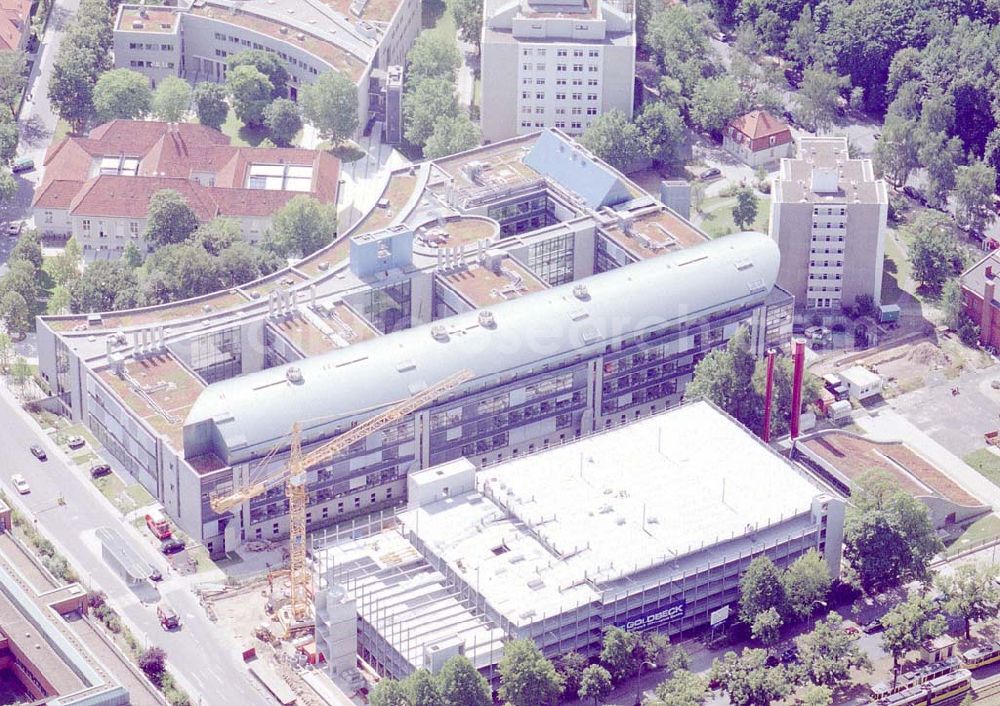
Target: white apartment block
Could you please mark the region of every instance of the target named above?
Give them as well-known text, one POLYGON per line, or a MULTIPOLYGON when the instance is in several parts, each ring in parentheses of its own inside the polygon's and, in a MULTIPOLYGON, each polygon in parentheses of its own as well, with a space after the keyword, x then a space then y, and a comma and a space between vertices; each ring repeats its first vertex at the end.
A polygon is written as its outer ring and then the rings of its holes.
POLYGON ((617 109, 631 117, 633 110, 633 91, 636 44, 631 0, 485 0, 481 49, 482 82, 481 97, 481 127, 485 142, 496 141, 546 128, 558 128, 572 135, 579 135, 601 114, 617 109))
POLYGON ((114 31, 115 67, 129 68, 147 75, 153 85, 167 76, 180 76, 192 82, 225 80, 228 57, 251 48, 278 55, 289 72, 289 97, 295 101, 300 86, 311 84, 318 75, 333 70, 346 75, 358 85, 359 121, 362 128, 370 118, 383 116, 384 75, 387 67, 404 63, 406 53, 420 29, 421 0, 279 0, 192 0, 179 0, 179 6, 123 5, 119 8, 114 31))
POLYGON ((781 261, 777 284, 794 295, 797 309, 820 310, 838 310, 844 306, 853 306, 858 295, 870 295, 879 305, 881 293, 888 200, 886 182, 875 177, 871 160, 849 158, 846 137, 802 137, 799 142, 798 156, 794 159, 783 159, 773 184, 769 229, 781 252, 781 261))

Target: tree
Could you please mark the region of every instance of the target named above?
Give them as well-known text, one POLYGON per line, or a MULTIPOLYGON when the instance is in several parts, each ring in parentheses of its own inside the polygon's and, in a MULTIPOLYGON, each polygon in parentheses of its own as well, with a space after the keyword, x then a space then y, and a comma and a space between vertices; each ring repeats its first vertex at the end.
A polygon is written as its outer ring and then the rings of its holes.
POLYGON ((811 6, 806 5, 789 31, 785 46, 785 53, 791 60, 796 68, 800 71, 811 65, 815 58, 818 38, 811 6))
POLYGON ((425 669, 418 669, 407 677, 404 682, 411 703, 415 706, 444 706, 445 704, 434 676, 425 669))
POLYGON ((148 259, 146 263, 147 276, 142 285, 144 302, 149 305, 173 301, 178 299, 197 296, 215 291, 219 288, 219 273, 217 263, 204 249, 192 243, 162 245, 148 259))
POLYGON ((949 614, 961 616, 965 623, 965 639, 971 639, 971 626, 974 621, 982 621, 994 618, 1000 610, 1000 586, 996 583, 1000 573, 1000 568, 993 564, 965 564, 957 567, 952 574, 939 574, 936 578, 936 583, 944 598, 944 608, 949 614))
POLYGON ((242 235, 239 222, 232 218, 218 217, 200 225, 191 237, 192 241, 197 243, 213 256, 217 256, 235 243, 241 241, 242 235))
POLYGON ((8 108, 12 120, 16 115, 26 82, 27 55, 21 51, 5 51, 0 53, 0 104, 8 108))
POLYGON ((271 86, 271 98, 283 98, 288 96, 287 84, 289 79, 289 75, 284 63, 276 54, 256 49, 242 51, 232 55, 228 59, 227 75, 238 67, 245 66, 253 67, 266 77, 271 86))
POLYGON ((909 578, 922 579, 926 577, 928 562, 944 547, 935 532, 925 505, 902 490, 892 477, 882 471, 870 471, 861 475, 852 487, 852 504, 848 509, 845 525, 844 554, 862 589, 871 593, 909 578))
POLYGON ((323 138, 337 144, 352 136, 357 130, 359 122, 358 110, 357 87, 344 75, 332 71, 321 74, 314 83, 301 89, 299 99, 303 114, 323 138))
POLYGON ((214 129, 219 129, 224 123, 227 117, 229 108, 226 102, 226 88, 218 83, 202 82, 197 84, 194 90, 194 99, 196 115, 200 123, 214 129))
POLYGON ((404 684, 394 679, 381 679, 375 686, 370 695, 369 700, 371 706, 412 706, 410 701, 408 692, 404 684))
POLYGON ((607 668, 615 681, 619 681, 635 672, 642 657, 639 652, 640 638, 638 634, 627 631, 621 628, 613 626, 605 629, 600 660, 607 668))
POLYGON ((479 131, 465 113, 454 116, 442 116, 435 123, 432 133, 425 143, 423 150, 424 157, 428 159, 436 159, 467 150, 472 148, 479 144, 481 136, 479 131))
POLYGON ((956 137, 947 138, 945 134, 936 132, 932 133, 922 131, 921 144, 918 154, 921 163, 926 169, 928 180, 927 196, 932 205, 946 206, 948 192, 956 186, 956 165, 962 158, 962 150, 961 141, 956 137))
POLYGON ((168 122, 180 122, 188 112, 191 106, 193 93, 191 86, 183 79, 172 76, 168 76, 160 81, 159 85, 153 93, 152 104, 152 110, 155 116, 160 120, 168 122))
POLYGON ((577 694, 580 699, 585 699, 589 698, 593 699, 594 706, 598 706, 599 702, 610 694, 613 688, 610 673, 603 667, 599 665, 590 665, 584 669, 581 678, 581 682, 577 694))
POLYGON ((0 280, 0 296, 9 292, 15 292, 22 296, 29 307, 34 307, 41 297, 42 291, 38 281, 38 272, 32 263, 21 260, 16 260, 9 263, 7 271, 0 280))
POLYGON ((752 383, 755 361, 750 349, 749 334, 746 328, 741 327, 730 340, 725 349, 713 349, 696 366, 693 380, 687 386, 684 396, 686 400, 705 399, 716 405, 751 429, 756 429, 760 422, 760 399, 752 383))
POLYGON ((499 665, 501 681, 499 692, 500 698, 511 706, 540 706, 553 702, 563 689, 556 670, 531 640, 522 639, 510 641, 505 644, 504 653, 499 665))
POLYGON ((762 555, 752 561, 740 579, 740 619, 749 625, 753 625, 759 615, 773 609, 781 615, 786 610, 787 599, 781 573, 769 557, 762 555))
POLYGON ((677 108, 659 101, 646 104, 635 121, 642 144, 643 152, 656 161, 667 164, 675 164, 683 159, 682 152, 687 140, 687 131, 680 112, 677 108))
POLYGON ((332 204, 324 204, 306 195, 297 195, 288 201, 275 215, 272 222, 271 232, 278 252, 287 255, 305 256, 312 253, 331 242, 336 233, 336 213, 332 204))
POLYGON ((84 50, 77 48, 70 44, 63 44, 53 66, 47 94, 48 99, 59 116, 70 124, 74 132, 80 133, 93 112, 93 94, 96 78, 90 67, 93 58, 84 50))
POLYGON ((30 324, 30 310, 27 302, 22 295, 14 291, 7 291, 0 298, 0 319, 3 323, 6 331, 16 338, 20 338, 28 331, 30 324))
POLYGON ((70 293, 72 309, 76 313, 86 313, 119 310, 133 307, 137 304, 138 278, 134 270, 123 263, 116 261, 95 261, 88 265, 81 277, 70 285, 70 293))
MULTIPOLYGON (((13 122, 4 122, 0 124, 0 164, 5 166, 9 165, 16 155, 19 139, 19 132, 17 123, 13 122)), ((1 58, 5 52, 0 52, 1 58)))
POLYGON ((229 288, 241 285, 265 276, 277 271, 285 263, 278 255, 252 246, 244 241, 238 241, 220 251, 215 263, 219 286, 229 288))
POLYGON ((13 351, 11 338, 6 332, 0 332, 0 372, 7 370, 11 363, 11 356, 13 351))
POLYGON ((236 116, 244 125, 252 127, 260 126, 263 122, 265 109, 272 99, 273 86, 267 76, 252 65, 239 65, 228 72, 226 84, 236 116))
POLYGON ((599 116, 587 127, 580 140, 581 144, 601 159, 622 172, 630 165, 645 156, 645 146, 638 127, 629 121, 622 111, 614 109, 599 116))
POLYGON ((689 109, 689 117, 695 126, 716 136, 720 136, 724 128, 742 110, 740 89, 734 80, 728 76, 724 75, 700 81, 694 90, 689 109))
POLYGON ((951 220, 945 214, 924 212, 920 214, 912 225, 906 227, 906 233, 909 237, 909 255, 914 277, 924 286, 933 290, 939 289, 947 277, 955 271, 956 262, 959 257, 951 220))
POLYGON ((52 315, 60 315, 70 313, 71 309, 71 299, 68 287, 56 285, 53 289, 46 306, 46 313, 52 315))
POLYGON ((448 660, 437 675, 441 693, 445 706, 492 706, 492 693, 488 682, 465 656, 459 655, 448 660))
POLYGON ((801 119, 808 124, 811 124, 816 131, 827 130, 832 126, 836 117, 841 92, 850 87, 850 82, 848 78, 816 69, 808 69, 804 73, 798 94, 798 99, 801 119))
POLYGON ((479 47, 482 33, 483 7, 483 0, 449 0, 448 7, 456 24, 459 36, 465 41, 479 47))
POLYGON ((907 600, 898 604, 882 617, 881 621, 884 628, 881 638, 882 648, 893 656, 893 686, 898 676, 899 662, 908 652, 919 647, 926 639, 938 636, 946 629, 946 623, 941 616, 933 617, 935 606, 929 597, 913 589, 909 594, 907 600))
POLYGON ((801 706, 831 706, 833 702, 832 699, 832 692, 829 687, 820 685, 813 685, 805 689, 801 697, 801 706))
POLYGON ((98 121, 105 122, 117 119, 133 120, 145 117, 152 110, 152 94, 149 87, 149 80, 143 75, 129 69, 120 68, 111 70, 101 74, 93 88, 93 105, 98 121))
POLYGON ((560 658, 557 665, 557 669, 566 693, 571 694, 575 694, 578 692, 583 671, 588 665, 588 659, 576 651, 571 651, 560 658))
POLYGON ((62 254, 58 255, 52 260, 51 273, 54 280, 57 285, 68 285, 80 276, 79 266, 82 255, 80 248, 75 238, 71 237, 67 242, 62 254))
POLYGON ((9 203, 17 193, 17 183, 9 170, 0 170, 0 203, 9 203))
POLYGON ((746 649, 738 656, 733 652, 727 652, 721 660, 715 659, 710 673, 712 680, 718 682, 733 706, 768 706, 773 701, 789 694, 792 688, 792 680, 784 667, 769 668, 766 666, 767 652, 761 649, 746 649))
POLYGON ((23 393, 25 386, 32 376, 32 370, 30 366, 23 356, 18 355, 11 366, 10 371, 10 376, 13 383, 17 389, 23 393))
POLYGON ((297 134, 302 127, 302 121, 297 104, 288 99, 280 98, 271 102, 264 110, 264 123, 273 142, 280 147, 286 147, 291 144, 297 134))
POLYGON ((140 668, 152 682, 158 686, 162 684, 162 680, 166 670, 166 652, 161 648, 156 646, 152 646, 143 651, 139 656, 138 663, 140 668))
POLYGON ((453 81, 455 72, 461 64, 461 58, 453 36, 449 36, 442 31, 434 30, 425 30, 420 33, 415 40, 407 55, 407 82, 417 83, 427 78, 447 78, 453 81))
POLYGON ((19 261, 29 262, 36 271, 42 268, 43 260, 42 250, 38 233, 35 229, 25 229, 20 235, 11 252, 8 258, 9 262, 19 261))
POLYGON ((126 243, 126 244, 122 252, 121 261, 131 268, 135 269, 142 265, 143 261, 143 255, 133 240, 126 243))
POLYGON ((865 653, 861 651, 853 637, 843 631, 843 619, 837 612, 830 612, 825 620, 817 622, 813 630, 798 639, 799 662, 807 678, 814 684, 834 688, 848 681, 851 669, 862 669, 871 670, 871 662, 865 653))
POLYGON ((704 16, 690 10, 686 6, 671 5, 654 14, 648 24, 646 32, 646 41, 661 70, 662 75, 675 78, 680 84, 680 95, 690 96, 699 82, 713 72, 712 62, 715 57, 708 41, 708 22, 704 16))
POLYGON ((736 196, 737 202, 733 209, 732 215, 734 223, 742 230, 746 230, 752 224, 756 218, 758 210, 758 204, 756 196, 752 188, 745 184, 741 184, 736 191, 736 196))
POLYGON ((776 643, 780 637, 780 631, 784 621, 781 615, 776 609, 772 607, 760 613, 755 617, 751 626, 751 636, 766 646, 770 646, 776 643))
POLYGON ((458 115, 458 107, 453 80, 447 78, 427 78, 411 85, 404 94, 403 105, 405 137, 412 144, 423 147, 431 136, 439 119, 443 117, 454 117, 458 115))
POLYGON ((832 581, 827 564, 817 550, 809 550, 806 554, 802 555, 785 570, 782 579, 789 613, 799 619, 805 619, 825 600, 829 592, 832 581))
POLYGON ((906 182, 911 172, 919 166, 918 152, 919 148, 916 122, 892 115, 887 115, 881 137, 875 145, 873 153, 873 162, 878 172, 897 187, 902 187, 906 182))
POLYGON ((969 165, 958 169, 955 187, 955 195, 957 203, 957 219, 962 226, 982 233, 998 216, 993 209, 992 199, 996 189, 997 173, 995 168, 978 159, 973 159, 969 165))
POLYGON ((652 701, 648 706, 701 706, 707 700, 708 694, 707 682, 704 678, 685 669, 681 669, 673 673, 670 678, 659 684, 655 690, 656 700, 652 701))
POLYGON ((954 329, 958 329, 962 323, 964 312, 963 298, 961 284, 959 278, 949 278, 942 287, 941 300, 940 298, 942 312, 944 316, 943 323, 949 328, 954 329))
POLYGON ((186 240, 198 227, 198 218, 180 193, 171 189, 165 189, 154 193, 150 199, 147 216, 147 223, 145 238, 148 242, 158 245, 164 245, 180 243, 186 240))

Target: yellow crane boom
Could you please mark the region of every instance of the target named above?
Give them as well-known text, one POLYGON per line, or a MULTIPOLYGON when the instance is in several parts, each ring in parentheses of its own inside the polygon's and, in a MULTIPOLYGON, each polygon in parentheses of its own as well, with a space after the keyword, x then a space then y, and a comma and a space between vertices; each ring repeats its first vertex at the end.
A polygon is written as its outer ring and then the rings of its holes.
POLYGON ((431 402, 442 394, 459 386, 474 376, 470 370, 462 370, 434 384, 344 432, 325 444, 305 454, 301 453, 300 425, 297 421, 292 427, 289 462, 278 472, 227 495, 210 497, 210 505, 216 513, 225 512, 264 493, 284 481, 290 508, 290 573, 292 615, 296 621, 304 620, 308 612, 306 557, 306 508, 308 501, 306 482, 308 469, 331 460, 343 451, 378 430, 402 419, 431 402))

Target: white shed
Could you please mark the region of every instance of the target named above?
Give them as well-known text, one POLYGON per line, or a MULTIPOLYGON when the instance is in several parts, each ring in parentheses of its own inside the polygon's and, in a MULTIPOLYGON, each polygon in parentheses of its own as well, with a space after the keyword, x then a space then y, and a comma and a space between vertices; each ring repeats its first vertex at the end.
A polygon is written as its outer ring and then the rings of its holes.
POLYGON ((881 376, 859 365, 857 365, 838 373, 840 377, 847 386, 851 399, 863 400, 881 394, 883 382, 881 376))

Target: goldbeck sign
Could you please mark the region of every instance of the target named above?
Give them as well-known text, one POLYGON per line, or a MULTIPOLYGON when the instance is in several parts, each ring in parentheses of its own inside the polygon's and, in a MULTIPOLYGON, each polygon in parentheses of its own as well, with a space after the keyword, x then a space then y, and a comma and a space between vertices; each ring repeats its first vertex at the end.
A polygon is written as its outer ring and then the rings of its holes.
POLYGON ((638 617, 630 619, 617 626, 631 632, 640 632, 673 622, 684 617, 686 609, 686 600, 682 599, 654 609, 638 617))

